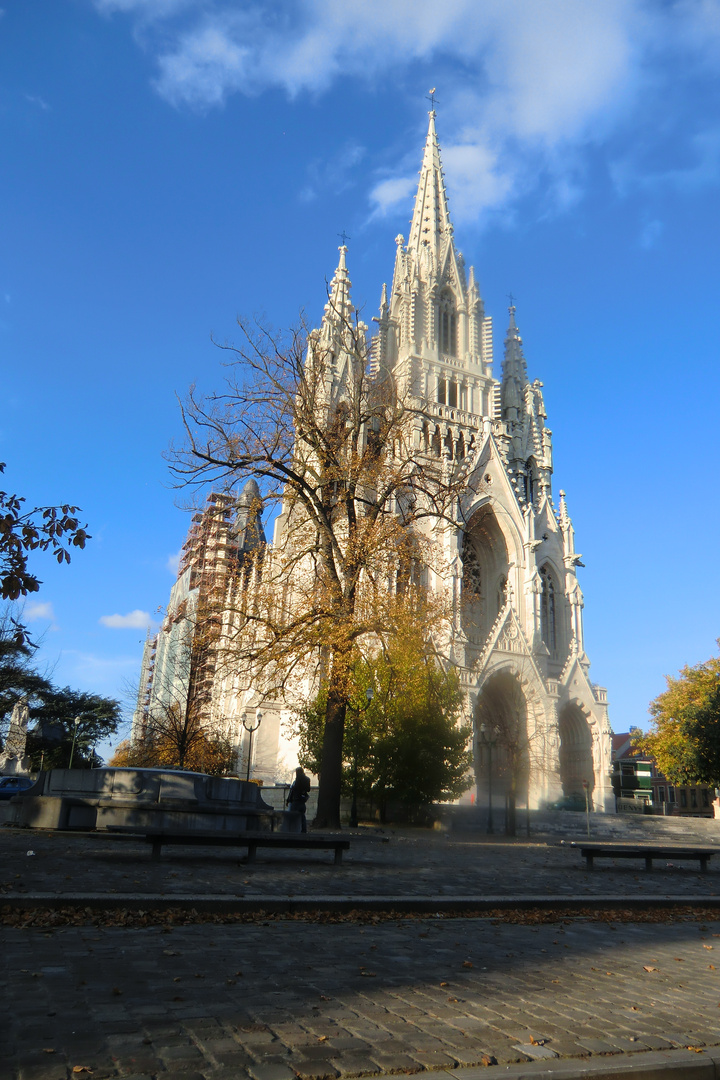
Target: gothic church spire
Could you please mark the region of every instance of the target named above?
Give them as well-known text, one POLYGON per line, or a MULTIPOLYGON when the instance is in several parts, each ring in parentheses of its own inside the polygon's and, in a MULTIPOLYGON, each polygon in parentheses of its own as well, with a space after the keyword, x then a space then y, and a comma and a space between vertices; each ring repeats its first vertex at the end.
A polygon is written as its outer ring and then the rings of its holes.
POLYGON ((515 320, 516 306, 512 303, 509 309, 509 324, 505 344, 505 350, 502 371, 501 402, 503 418, 510 421, 516 421, 521 419, 524 409, 523 405, 525 388, 528 383, 527 369, 522 347, 522 341, 515 320))
POLYGON ((435 110, 429 112, 429 124, 419 182, 414 208, 407 249, 418 254, 428 245, 433 255, 438 257, 442 243, 452 231, 435 124, 435 110))

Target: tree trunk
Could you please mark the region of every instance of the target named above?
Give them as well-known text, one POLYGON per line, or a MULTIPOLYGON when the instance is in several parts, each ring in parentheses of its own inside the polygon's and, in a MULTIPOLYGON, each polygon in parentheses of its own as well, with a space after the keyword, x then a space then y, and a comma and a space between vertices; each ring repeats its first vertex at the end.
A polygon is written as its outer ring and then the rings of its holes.
POLYGON ((313 823, 314 828, 340 829, 340 806, 341 796, 344 729, 347 706, 347 663, 344 657, 339 657, 336 652, 333 656, 326 709, 319 783, 317 811, 313 823))

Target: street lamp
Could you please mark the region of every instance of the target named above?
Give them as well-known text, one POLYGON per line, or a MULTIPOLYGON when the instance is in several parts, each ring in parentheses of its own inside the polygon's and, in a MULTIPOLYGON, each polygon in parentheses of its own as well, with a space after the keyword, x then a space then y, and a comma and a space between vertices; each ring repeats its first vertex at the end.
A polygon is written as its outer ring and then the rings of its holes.
POLYGON ((261 711, 258 707, 255 712, 255 723, 253 724, 251 720, 249 721, 247 714, 243 713, 242 723, 249 736, 248 743, 247 766, 247 771, 246 780, 250 781, 250 775, 252 756, 252 744, 253 734, 260 726, 263 716, 261 711))
POLYGON ((68 769, 72 769, 72 765, 74 753, 75 746, 77 737, 78 726, 82 716, 75 716, 73 723, 74 727, 73 732, 73 737, 71 747, 71 751, 69 763, 68 769))
POLYGON ((349 821, 349 826, 355 829, 358 825, 357 802, 358 747, 359 730, 360 712, 366 712, 372 703, 374 696, 374 691, 371 686, 366 689, 366 695, 367 703, 364 709, 356 709, 354 750, 353 771, 353 790, 351 807, 349 821))
POLYGON ((479 744, 487 749, 488 769, 488 815, 487 834, 494 834, 493 816, 492 795, 492 749, 496 745, 500 731, 498 725, 493 728, 492 733, 487 730, 485 724, 481 723, 479 731, 479 744))

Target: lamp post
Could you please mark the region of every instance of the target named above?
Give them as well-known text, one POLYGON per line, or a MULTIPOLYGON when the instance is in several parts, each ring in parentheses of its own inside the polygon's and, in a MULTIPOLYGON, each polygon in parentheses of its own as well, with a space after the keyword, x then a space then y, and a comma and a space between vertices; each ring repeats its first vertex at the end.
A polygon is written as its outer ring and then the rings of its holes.
POLYGON ((360 713, 365 713, 372 703, 374 696, 374 691, 372 687, 366 688, 366 695, 367 703, 364 709, 359 710, 355 709, 355 738, 353 768, 353 790, 351 807, 349 821, 349 827, 354 828, 358 827, 357 799, 358 748, 359 727, 360 713))
POLYGON ((486 831, 488 835, 494 833, 492 794, 492 749, 496 745, 499 733, 499 727, 495 726, 492 731, 492 733, 487 730, 485 724, 481 723, 479 731, 479 744, 487 749, 488 771, 488 822, 486 831))
POLYGON ((250 781, 250 775, 252 756, 252 746, 253 734, 260 726, 263 716, 261 711, 258 707, 255 712, 255 723, 250 720, 245 712, 243 714, 242 723, 249 736, 248 741, 247 768, 246 780, 250 781))
POLYGON ((71 751, 69 763, 68 769, 72 769, 73 759, 77 736, 78 726, 82 716, 75 716, 73 723, 73 737, 71 747, 71 751))

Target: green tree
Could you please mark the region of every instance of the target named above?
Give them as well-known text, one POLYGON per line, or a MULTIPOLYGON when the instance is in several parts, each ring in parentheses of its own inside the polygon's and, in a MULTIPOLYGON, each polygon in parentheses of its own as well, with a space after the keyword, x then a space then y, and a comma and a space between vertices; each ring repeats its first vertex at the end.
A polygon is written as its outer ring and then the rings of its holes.
POLYGON ((701 663, 682 668, 678 677, 666 676, 667 689, 650 703, 651 729, 646 735, 635 728, 633 734, 633 746, 642 752, 653 756, 662 772, 674 783, 683 785, 701 783, 720 787, 720 658, 711 658, 701 663))
MULTIPOLYGON (((395 639, 386 650, 368 658, 357 657, 354 664, 343 753, 342 790, 346 797, 352 794, 357 767, 357 794, 374 800, 384 821, 389 804, 396 801, 419 812, 436 800, 457 798, 470 784, 471 753, 468 748, 470 725, 458 724, 463 698, 455 670, 444 671, 433 657, 428 655, 408 636, 395 639), (374 695, 369 707, 365 690, 372 685, 374 695)), ((296 729, 300 737, 300 762, 316 773, 320 767, 327 688, 323 688, 317 698, 301 713, 296 729)))
POLYGON ((103 763, 94 750, 97 743, 115 734, 122 720, 120 702, 91 693, 51 686, 37 693, 35 702, 30 704, 30 716, 33 727, 28 738, 27 751, 34 769, 40 768, 41 759, 44 769, 69 767, 71 755, 73 768, 91 768, 103 763))

